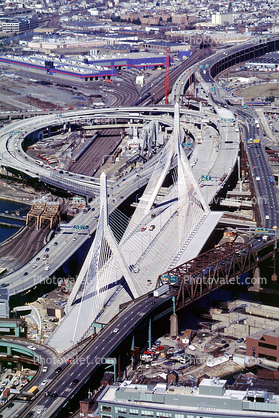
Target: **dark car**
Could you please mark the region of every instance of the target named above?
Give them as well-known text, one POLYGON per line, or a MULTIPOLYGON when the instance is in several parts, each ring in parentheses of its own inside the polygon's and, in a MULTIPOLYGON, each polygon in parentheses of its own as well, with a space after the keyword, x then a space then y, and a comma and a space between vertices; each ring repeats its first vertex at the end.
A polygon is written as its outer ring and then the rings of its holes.
POLYGON ((54 246, 57 246, 58 244, 58 242, 54 242, 54 246))
POLYGON ((53 398, 57 397, 58 395, 58 393, 57 392, 53 392, 50 396, 53 398))
POLYGON ((8 406, 8 408, 12 408, 14 405, 14 403, 12 401, 8 406))
POLYGON ((26 272, 25 271, 24 276, 27 276, 28 274, 28 272, 26 272))
POLYGON ((229 346, 229 344, 227 343, 223 345, 223 348, 228 348, 229 346))
POLYGON ((244 338, 240 337, 242 338, 237 339, 237 343, 240 343, 244 341, 244 338))
POLYGON ((74 379, 72 382, 73 385, 76 385, 79 381, 79 379, 74 379))
POLYGON ((62 369, 59 365, 59 367, 55 369, 55 373, 57 374, 61 372, 62 369))
POLYGON ((49 250, 49 248, 47 248, 46 247, 45 252, 48 252, 49 250))
POLYGON ((3 283, 2 282, 1 287, 5 288, 3 287, 8 287, 9 286, 9 282, 7 285, 7 283, 3 283))
POLYGON ((26 418, 29 418, 33 416, 34 412, 31 411, 27 413, 26 418))

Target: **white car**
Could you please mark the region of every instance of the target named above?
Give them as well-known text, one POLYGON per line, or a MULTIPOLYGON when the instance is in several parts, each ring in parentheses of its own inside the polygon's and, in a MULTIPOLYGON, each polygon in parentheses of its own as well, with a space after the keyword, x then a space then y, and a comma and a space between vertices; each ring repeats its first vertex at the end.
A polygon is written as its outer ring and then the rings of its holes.
POLYGON ((42 373, 43 371, 44 373, 48 371, 48 367, 44 366, 42 369, 42 373))
POLYGON ((27 346, 28 349, 35 351, 36 349, 36 347, 31 345, 27 346))
POLYGON ((46 271, 49 271, 50 270, 50 266, 48 264, 45 268, 46 271))
POLYGON ((46 408, 39 408, 37 411, 37 413, 38 415, 42 413, 45 409, 46 408))
POLYGON ((43 386, 47 385, 48 384, 48 380, 44 380, 41 384, 43 386))
POLYGON ((119 330, 119 328, 116 328, 112 331, 115 333, 117 333, 119 330))

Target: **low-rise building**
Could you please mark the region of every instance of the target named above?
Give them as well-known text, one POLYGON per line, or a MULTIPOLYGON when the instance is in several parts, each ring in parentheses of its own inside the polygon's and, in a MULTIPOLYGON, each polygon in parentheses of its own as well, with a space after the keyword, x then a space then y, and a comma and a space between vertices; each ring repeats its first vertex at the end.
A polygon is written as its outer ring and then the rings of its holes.
POLYGON ((274 361, 279 362, 279 328, 276 328, 272 330, 261 330, 256 333, 251 335, 246 338, 246 354, 249 356, 264 358, 274 361))
POLYGON ((251 414, 255 417, 269 417, 273 416, 279 412, 279 403, 277 396, 265 390, 253 390, 252 387, 245 390, 236 390, 228 389, 226 380, 221 380, 217 378, 211 379, 205 378, 200 382, 199 387, 178 386, 161 383, 147 385, 141 384, 134 384, 130 381, 126 381, 119 385, 107 386, 102 392, 97 400, 98 404, 99 418, 120 418, 124 417, 131 418, 141 417, 158 418, 203 418, 207 417, 216 418, 227 418, 246 417, 251 414))

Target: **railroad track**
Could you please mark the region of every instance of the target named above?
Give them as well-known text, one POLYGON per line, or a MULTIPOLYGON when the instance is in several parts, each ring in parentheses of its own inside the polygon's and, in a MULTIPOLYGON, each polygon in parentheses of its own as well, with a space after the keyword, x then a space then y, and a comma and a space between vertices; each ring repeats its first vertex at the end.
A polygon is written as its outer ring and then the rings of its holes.
MULTIPOLYGON (((178 67, 174 68, 170 73, 169 78, 169 94, 177 78, 185 71, 203 58, 207 56, 211 53, 211 48, 206 48, 204 49, 200 49, 193 53, 193 55, 185 61, 178 67)), ((141 96, 133 105, 146 105, 157 104, 162 100, 165 95, 165 89, 164 78, 156 83, 147 91, 142 92, 141 96)))
POLYGON ((117 84, 113 83, 114 90, 112 94, 115 96, 115 99, 111 106, 113 107, 124 106, 129 106, 133 104, 137 99, 139 97, 139 93, 137 87, 135 87, 135 74, 131 73, 127 71, 123 70, 123 72, 121 76, 122 80, 125 82, 125 86, 121 85, 121 87, 118 87, 117 84))
POLYGON ((12 267, 13 269, 17 269, 23 266, 29 259, 33 258, 38 251, 44 246, 44 239, 47 234, 49 230, 49 221, 45 222, 40 230, 35 230, 35 219, 33 219, 22 231, 14 236, 10 239, 5 241, 0 247, 0 260, 2 259, 5 264, 13 262, 12 267))
POLYGON ((113 152, 118 146, 121 141, 121 128, 108 128, 100 131, 100 133, 96 139, 84 154, 80 158, 77 162, 70 165, 69 170, 76 173, 83 174, 90 176, 93 176, 99 168, 104 162, 105 158, 113 153, 113 152))

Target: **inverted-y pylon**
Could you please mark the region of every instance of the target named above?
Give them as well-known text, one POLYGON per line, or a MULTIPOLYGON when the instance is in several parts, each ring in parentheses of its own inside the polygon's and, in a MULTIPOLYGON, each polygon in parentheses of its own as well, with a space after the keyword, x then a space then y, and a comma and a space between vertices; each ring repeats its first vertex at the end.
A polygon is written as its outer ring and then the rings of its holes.
POLYGON ((89 251, 67 303, 66 310, 69 313, 74 305, 78 304, 78 310, 74 328, 74 341, 79 341, 79 338, 91 324, 100 313, 107 302, 123 279, 123 275, 131 292, 134 297, 139 297, 138 291, 131 277, 130 271, 112 232, 108 223, 107 194, 106 176, 103 172, 100 179, 100 212, 97 230, 94 241, 89 251))
MULTIPOLYGON (((198 185, 194 177, 187 158, 181 144, 181 131, 180 122, 179 103, 174 104, 174 126, 173 133, 168 142, 161 152, 159 160, 155 168, 143 195, 140 199, 132 219, 131 225, 139 225, 149 213, 156 199, 164 181, 170 169, 173 159, 177 158, 178 175, 176 187, 177 187, 178 211, 186 212, 179 231, 182 241, 187 232, 203 214, 208 214, 210 210, 202 195, 198 185)), ((133 231, 128 227, 127 232, 125 236, 133 231)))
POLYGON ((179 223, 178 231, 179 245, 182 245, 190 232, 197 224, 203 216, 207 216, 210 212, 210 209, 205 201, 198 185, 194 177, 187 158, 183 150, 180 137, 180 122, 179 117, 178 104, 175 105, 174 124, 174 135, 176 140, 177 152, 177 162, 178 170, 177 187, 178 205, 179 223))

